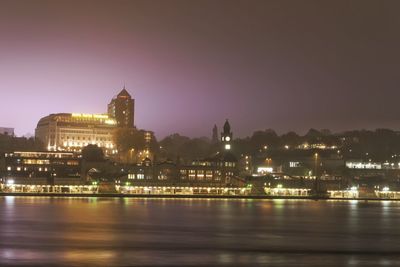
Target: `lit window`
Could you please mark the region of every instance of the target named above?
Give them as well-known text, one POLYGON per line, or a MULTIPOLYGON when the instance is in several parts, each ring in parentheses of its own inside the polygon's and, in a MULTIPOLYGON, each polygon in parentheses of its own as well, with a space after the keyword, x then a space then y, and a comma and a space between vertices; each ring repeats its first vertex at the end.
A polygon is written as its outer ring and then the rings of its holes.
POLYGON ((300 167, 300 162, 289 162, 289 167, 292 168, 300 167))

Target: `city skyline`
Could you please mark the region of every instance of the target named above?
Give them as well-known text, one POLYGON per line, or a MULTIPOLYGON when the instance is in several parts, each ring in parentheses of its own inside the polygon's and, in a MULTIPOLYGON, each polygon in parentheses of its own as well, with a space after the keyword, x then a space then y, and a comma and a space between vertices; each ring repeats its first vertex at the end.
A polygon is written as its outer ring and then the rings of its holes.
POLYGON ((51 113, 68 112, 105 113, 104 101, 117 94, 124 85, 136 100, 136 126, 151 130, 160 138, 176 132, 193 137, 210 136, 214 124, 220 125, 229 117, 237 137, 249 136, 255 130, 274 129, 281 133, 292 130, 303 134, 310 128, 338 130, 389 128, 398 130, 399 118, 397 107, 399 77, 397 76, 400 54, 397 48, 400 42, 397 32, 400 21, 396 13, 399 4, 392 2, 379 3, 366 1, 346 3, 342 2, 320 3, 311 1, 302 3, 254 1, 249 4, 238 2, 235 6, 223 1, 183 2, 169 2, 121 1, 117 5, 104 1, 85 1, 77 3, 42 1, 23 3, 3 0, 0 4, 0 33, 4 41, 0 45, 0 91, 4 94, 1 108, 0 127, 15 127, 17 135, 32 134, 39 119, 51 113))
POLYGON ((400 204, 400 113, 398 109, 400 70, 400 1, 390 0, 196 0, 0 0, 0 165, 0 266, 341 266, 399 266, 400 244, 397 240, 400 204))

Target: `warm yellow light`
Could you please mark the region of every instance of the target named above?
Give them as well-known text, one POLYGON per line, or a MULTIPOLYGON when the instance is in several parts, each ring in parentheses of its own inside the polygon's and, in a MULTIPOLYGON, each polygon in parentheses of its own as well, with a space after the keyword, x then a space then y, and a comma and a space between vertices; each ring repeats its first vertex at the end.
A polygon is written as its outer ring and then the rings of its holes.
POLYGON ((118 123, 114 120, 112 119, 109 119, 105 120, 105 123, 111 125, 115 125, 118 123))
POLYGON ((76 113, 72 113, 72 117, 77 118, 81 118, 98 119, 109 119, 108 115, 102 114, 92 114, 76 113))

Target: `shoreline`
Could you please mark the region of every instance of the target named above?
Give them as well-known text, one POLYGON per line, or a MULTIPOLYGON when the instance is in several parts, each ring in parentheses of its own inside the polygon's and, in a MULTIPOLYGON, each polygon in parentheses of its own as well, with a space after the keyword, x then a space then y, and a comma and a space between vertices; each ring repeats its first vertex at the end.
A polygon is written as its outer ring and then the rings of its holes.
POLYGON ((326 197, 304 196, 267 196, 249 195, 245 196, 227 195, 182 195, 160 194, 131 194, 109 193, 78 194, 70 193, 18 193, 0 192, 0 197, 10 196, 25 197, 65 197, 92 198, 92 197, 105 198, 167 198, 171 199, 176 198, 185 199, 245 199, 252 200, 250 199, 261 200, 316 200, 314 201, 322 200, 351 201, 349 200, 366 201, 400 201, 400 199, 378 198, 336 198, 326 197))

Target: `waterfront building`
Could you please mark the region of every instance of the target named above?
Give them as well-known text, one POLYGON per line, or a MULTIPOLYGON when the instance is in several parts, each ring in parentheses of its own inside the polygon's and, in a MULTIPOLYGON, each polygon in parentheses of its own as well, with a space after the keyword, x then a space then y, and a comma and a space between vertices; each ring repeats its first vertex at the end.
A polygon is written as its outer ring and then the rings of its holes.
POLYGON ((52 114, 41 119, 39 122, 35 131, 35 136, 44 143, 48 151, 72 151, 79 152, 84 147, 90 144, 94 144, 106 150, 107 154, 111 154, 116 153, 116 150, 113 137, 117 122, 112 118, 105 114, 59 113, 61 114, 52 114))
POLYGON ((134 106, 135 102, 134 100, 124 87, 122 91, 115 97, 111 101, 108 105, 108 115, 116 120, 118 127, 129 128, 134 128, 134 106))
POLYGON ((3 182, 11 184, 17 183, 20 184, 53 184, 58 181, 58 182, 70 184, 76 183, 81 181, 81 158, 74 153, 70 152, 40 152, 19 151, 13 152, 5 153, 0 156, 0 171, 3 182))
MULTIPOLYGON (((353 169, 367 169, 365 170, 372 169, 382 169, 382 166, 383 164, 379 162, 371 162, 369 161, 365 162, 361 160, 347 160, 345 164, 346 164, 346 168, 353 169)), ((400 165, 396 165, 394 164, 392 165, 396 167, 400 166, 400 165)))
MULTIPOLYGON (((48 151, 65 151, 80 152, 82 148, 90 144, 96 145, 102 148, 107 156, 118 153, 114 136, 117 129, 126 128, 137 131, 134 127, 134 100, 124 87, 120 93, 115 97, 111 101, 108 105, 108 114, 102 114, 63 113, 52 114, 41 119, 38 123, 35 131, 35 135, 45 146, 48 151)), ((146 151, 148 151, 152 140, 154 137, 154 133, 147 131, 144 135, 146 146, 146 151)))
POLYGON ((173 184, 183 186, 238 186, 244 184, 244 180, 239 177, 238 162, 231 150, 232 134, 229 122, 225 121, 224 130, 221 134, 222 146, 220 150, 215 154, 209 157, 202 159, 193 161, 191 165, 185 165, 175 164, 171 162, 166 162, 153 165, 150 159, 144 160, 142 164, 129 168, 125 177, 122 178, 123 183, 139 185, 164 185, 173 184))
POLYGON ((181 165, 170 162, 156 163, 154 164, 148 159, 139 164, 129 166, 125 168, 125 174, 121 175, 120 182, 123 186, 125 184, 141 186, 165 186, 169 185, 184 186, 229 186, 234 185, 236 186, 243 185, 243 181, 237 177, 236 162, 232 159, 228 161, 224 162, 215 161, 212 163, 209 161, 196 162, 190 165, 181 165))
MULTIPOLYGON (((116 126, 116 120, 107 115, 75 114, 54 114, 40 120, 36 133, 36 137, 45 139, 49 150, 55 150, 51 152, 17 152, 9 153, 4 156, 4 177, 19 177, 28 179, 20 184, 28 184, 35 178, 38 183, 45 183, 61 176, 68 178, 72 171, 73 177, 81 177, 81 184, 96 182, 100 179, 107 179, 111 184, 114 180, 119 184, 127 183, 143 186, 173 185, 206 187, 211 186, 240 186, 244 184, 244 180, 239 178, 238 163, 231 145, 232 132, 228 121, 224 125, 224 130, 221 134, 221 144, 220 151, 204 159, 194 160, 190 165, 182 165, 178 162, 153 162, 149 150, 151 142, 154 137, 152 132, 144 132, 145 150, 139 152, 141 159, 138 164, 127 163, 117 163, 110 160, 103 160, 97 161, 83 160, 82 163, 75 153, 67 152, 73 150, 77 153, 87 145, 94 144, 100 147, 114 149, 112 141, 113 130, 122 128, 116 126), (43 179, 39 182, 38 178, 43 179)), ((137 131, 134 127, 127 130, 137 131)))

